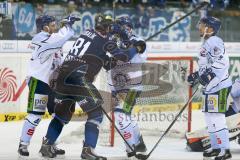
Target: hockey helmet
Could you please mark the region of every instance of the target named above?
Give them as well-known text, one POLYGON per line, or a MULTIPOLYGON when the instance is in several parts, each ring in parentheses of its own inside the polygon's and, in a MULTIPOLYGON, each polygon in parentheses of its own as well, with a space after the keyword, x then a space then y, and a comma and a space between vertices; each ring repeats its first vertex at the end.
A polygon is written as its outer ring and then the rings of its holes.
POLYGON ((95 16, 95 29, 101 31, 106 31, 112 23, 112 19, 108 16, 105 16, 101 14, 99 14, 95 16))
POLYGON ((130 18, 127 16, 121 16, 123 17, 118 17, 120 18, 116 19, 116 23, 122 26, 125 25, 129 26, 132 30, 133 26, 133 25, 130 18))
POLYGON ((49 23, 56 21, 54 20, 56 19, 52 16, 46 15, 41 15, 43 16, 39 16, 36 20, 36 25, 38 30, 42 30, 44 26, 49 25, 49 23))
POLYGON ((199 23, 203 23, 204 24, 208 27, 211 27, 213 30, 213 35, 216 35, 220 29, 221 27, 221 21, 217 18, 209 16, 208 17, 204 17, 200 19, 199 23))
POLYGON ((122 34, 122 38, 124 39, 128 39, 132 36, 133 32, 132 34, 133 25, 129 17, 127 16, 121 16, 123 17, 118 17, 120 18, 116 19, 116 24, 120 25, 121 26, 122 34))

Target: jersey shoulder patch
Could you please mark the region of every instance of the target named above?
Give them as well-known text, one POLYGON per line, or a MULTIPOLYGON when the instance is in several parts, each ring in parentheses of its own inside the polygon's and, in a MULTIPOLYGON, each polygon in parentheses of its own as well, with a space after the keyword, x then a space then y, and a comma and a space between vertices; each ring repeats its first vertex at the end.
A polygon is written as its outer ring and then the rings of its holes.
POLYGON ((219 47, 215 46, 213 49, 214 53, 214 55, 220 55, 222 51, 221 50, 219 47))

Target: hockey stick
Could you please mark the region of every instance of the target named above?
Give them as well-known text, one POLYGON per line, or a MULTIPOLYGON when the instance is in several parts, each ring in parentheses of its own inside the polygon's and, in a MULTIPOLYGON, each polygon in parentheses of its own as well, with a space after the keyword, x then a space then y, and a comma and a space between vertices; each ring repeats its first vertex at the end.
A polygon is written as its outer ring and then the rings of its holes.
POLYGON ((113 14, 113 19, 115 22, 116 16, 116 6, 117 0, 115 0, 112 2, 113 14))
POLYGON ((195 8, 190 12, 180 18, 166 26, 166 27, 159 29, 161 30, 157 32, 146 39, 145 41, 149 41, 150 40, 154 37, 168 29, 177 23, 189 16, 193 13, 206 6, 210 3, 208 2, 210 1, 206 0, 205 1, 201 3, 198 7, 195 8))
POLYGON ((172 122, 167 129, 161 136, 150 152, 146 155, 142 154, 136 154, 136 156, 138 159, 145 160, 149 158, 152 153, 156 148, 165 135, 168 133, 171 128, 175 123, 180 116, 187 107, 188 105, 192 100, 197 91, 199 90, 200 86, 198 86, 198 87, 194 92, 191 97, 190 97, 186 103, 182 108, 178 114, 177 114, 172 122))
POLYGON ((123 136, 120 131, 117 127, 114 122, 110 117, 102 106, 100 106, 101 110, 103 111, 105 115, 108 119, 113 125, 116 130, 121 137, 130 149, 130 150, 136 154, 134 149, 132 147, 126 140, 123 136))

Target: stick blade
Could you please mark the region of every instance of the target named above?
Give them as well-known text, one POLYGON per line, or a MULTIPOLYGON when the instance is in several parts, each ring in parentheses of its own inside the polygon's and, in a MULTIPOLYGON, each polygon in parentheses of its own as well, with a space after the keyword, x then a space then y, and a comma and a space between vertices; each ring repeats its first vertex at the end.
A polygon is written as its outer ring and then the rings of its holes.
POLYGON ((146 155, 139 153, 140 154, 136 154, 135 157, 141 160, 145 160, 149 158, 149 154, 146 155))

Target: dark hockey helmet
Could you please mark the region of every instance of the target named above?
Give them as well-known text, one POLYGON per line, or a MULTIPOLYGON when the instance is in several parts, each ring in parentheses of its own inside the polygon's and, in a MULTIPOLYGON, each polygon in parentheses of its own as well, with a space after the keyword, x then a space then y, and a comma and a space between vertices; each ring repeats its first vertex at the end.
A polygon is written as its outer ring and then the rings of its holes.
POLYGON ((112 16, 108 15, 106 15, 105 18, 106 22, 110 25, 113 24, 113 20, 112 16))
POLYGON ((132 35, 133 23, 132 25, 131 19, 127 16, 123 16, 118 18, 117 18, 115 22, 117 24, 121 26, 122 33, 121 31, 121 37, 125 40, 129 39, 132 35))
POLYGON ((109 16, 105 16, 101 14, 99 14, 95 16, 95 29, 102 32, 106 32, 109 28, 109 27, 112 23, 113 22, 111 18, 109 16))
POLYGON ((43 16, 39 16, 36 20, 36 25, 38 30, 42 30, 44 26, 49 25, 49 23, 56 21, 54 20, 56 19, 52 16, 46 15, 41 15, 43 16))
POLYGON ((221 21, 217 18, 209 16, 208 17, 204 17, 200 19, 199 23, 203 23, 204 24, 208 27, 211 27, 212 28, 214 33, 212 34, 215 35, 216 35, 220 29, 221 27, 221 21))
POLYGON ((120 17, 116 19, 116 23, 122 26, 125 25, 129 26, 132 30, 133 26, 133 25, 130 18, 127 16, 124 16, 120 17))

